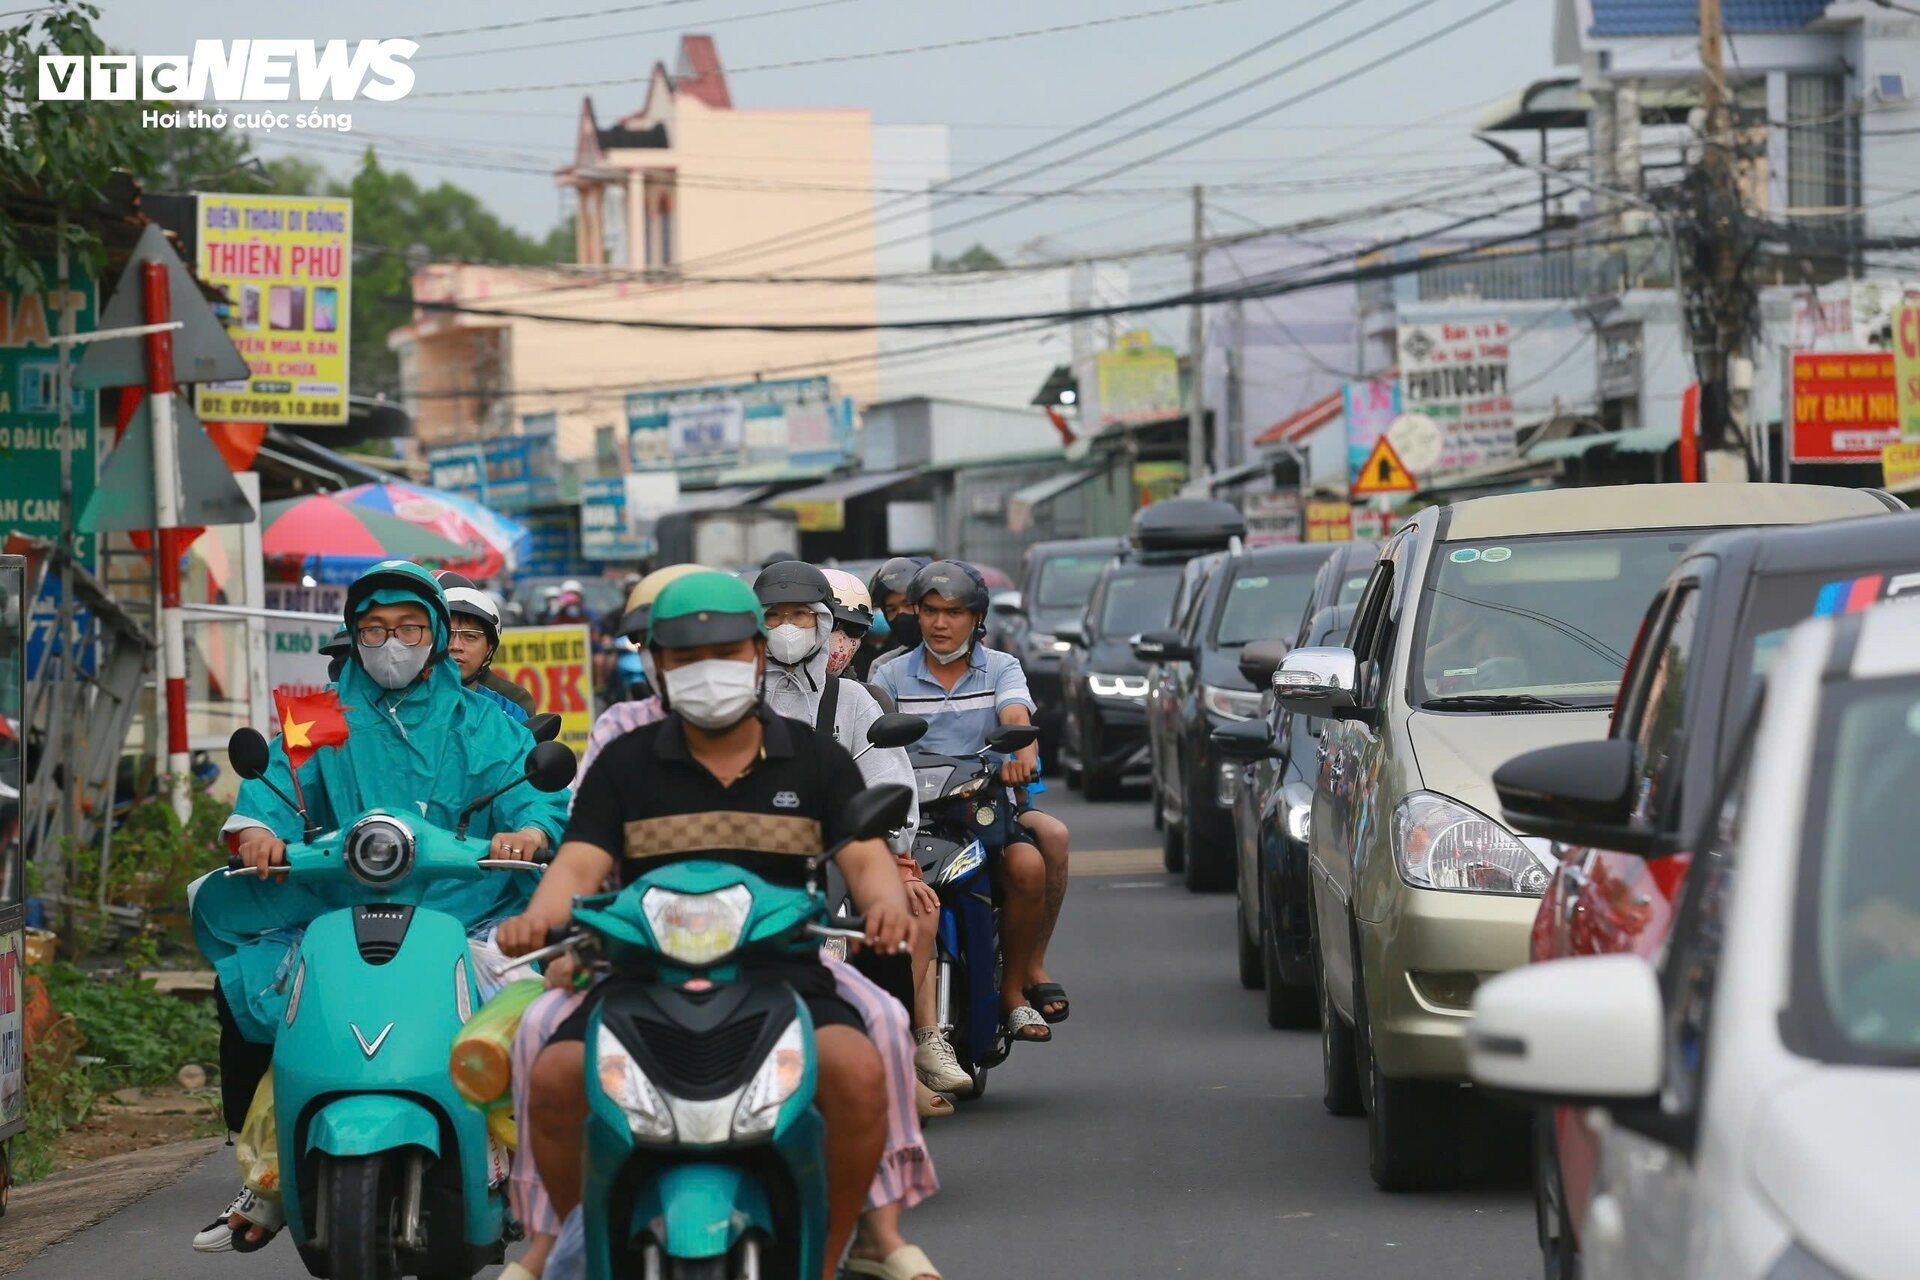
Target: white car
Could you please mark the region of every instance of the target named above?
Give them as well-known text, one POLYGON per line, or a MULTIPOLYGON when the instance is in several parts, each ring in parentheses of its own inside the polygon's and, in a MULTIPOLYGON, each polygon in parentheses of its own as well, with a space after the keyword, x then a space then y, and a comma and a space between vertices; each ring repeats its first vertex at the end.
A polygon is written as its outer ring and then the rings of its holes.
MULTIPOLYGON (((1799 625, 1774 664, 1761 707, 1717 800, 1715 828, 1697 841, 1672 932, 1657 965, 1633 954, 1553 960, 1498 976, 1478 992, 1467 1037, 1470 1072, 1479 1084, 1531 1103, 1590 1106, 1600 1147, 1583 1258, 1588 1279, 1672 1277, 1690 1280, 1903 1280, 1920 1274, 1920 892, 1920 604, 1894 604, 1799 625)), ((1604 803, 1624 776, 1558 780, 1555 788, 1575 829, 1579 794, 1604 803)))

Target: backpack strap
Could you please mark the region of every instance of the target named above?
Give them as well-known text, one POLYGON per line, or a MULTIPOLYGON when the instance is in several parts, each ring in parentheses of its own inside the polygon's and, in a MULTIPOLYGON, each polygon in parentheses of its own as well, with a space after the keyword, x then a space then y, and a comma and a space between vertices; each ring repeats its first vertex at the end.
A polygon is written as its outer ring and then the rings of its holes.
POLYGON ((822 747, 836 741, 835 729, 841 677, 828 675, 823 687, 816 715, 816 740, 822 747))

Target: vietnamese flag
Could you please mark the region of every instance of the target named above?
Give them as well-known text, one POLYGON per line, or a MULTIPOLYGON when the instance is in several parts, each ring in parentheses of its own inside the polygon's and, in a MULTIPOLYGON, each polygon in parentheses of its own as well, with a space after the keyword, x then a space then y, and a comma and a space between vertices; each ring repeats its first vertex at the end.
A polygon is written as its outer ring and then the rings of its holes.
POLYGON ((349 728, 336 692, 329 690, 303 696, 289 696, 275 690, 274 699, 281 717, 280 724, 282 741, 291 769, 296 771, 322 746, 338 746, 348 740, 349 728))

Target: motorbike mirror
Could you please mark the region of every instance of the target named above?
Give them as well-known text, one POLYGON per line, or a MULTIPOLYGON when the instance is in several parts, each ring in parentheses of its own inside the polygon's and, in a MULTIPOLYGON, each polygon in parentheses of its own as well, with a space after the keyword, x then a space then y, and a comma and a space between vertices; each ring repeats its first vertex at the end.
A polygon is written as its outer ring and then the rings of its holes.
POLYGON ((927 720, 919 716, 901 713, 889 713, 881 715, 870 727, 866 735, 869 745, 884 748, 904 748, 918 741, 928 730, 927 720))
POLYGON ((554 741, 557 737, 562 726, 562 720, 560 714, 548 712, 537 714, 528 718, 526 725, 536 743, 544 743, 554 741))
POLYGON ((851 839, 861 840, 882 838, 905 824, 910 814, 914 796, 912 789, 900 784, 884 784, 863 789, 851 799, 843 816, 844 827, 851 839))
POLYGON ((563 790, 573 782, 577 771, 577 758, 572 749, 564 744, 549 740, 539 742, 529 754, 526 764, 526 775, 536 790, 549 793, 563 790))
POLYGON ((1018 751, 1038 741, 1040 734, 1038 727, 1029 725, 1002 725, 987 738, 986 745, 992 752, 1006 754, 1018 751))
POLYGON ((244 779, 253 780, 261 778, 266 772, 269 762, 269 747, 266 739, 259 731, 251 727, 242 727, 234 732, 229 739, 228 750, 230 763, 237 775, 244 779))

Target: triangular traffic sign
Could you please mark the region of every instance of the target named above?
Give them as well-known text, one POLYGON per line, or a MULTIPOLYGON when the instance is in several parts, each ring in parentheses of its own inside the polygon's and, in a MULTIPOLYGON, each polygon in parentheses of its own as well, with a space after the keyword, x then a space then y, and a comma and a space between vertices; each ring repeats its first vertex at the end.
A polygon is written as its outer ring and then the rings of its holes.
MULTIPOLYGON (((146 325, 141 267, 147 261, 164 263, 168 270, 171 317, 184 325, 172 334, 174 381, 184 383, 245 380, 251 369, 200 292, 198 285, 158 224, 147 225, 96 327, 105 330, 146 325)), ((126 337, 89 342, 72 378, 75 387, 83 390, 148 385, 145 337, 126 337)))
MULTIPOLYGON (((98 483, 77 525, 84 532, 149 530, 155 527, 155 491, 152 460, 153 441, 150 399, 142 399, 120 440, 106 460, 98 483)), ((235 481, 231 469, 184 398, 176 395, 174 401, 181 527, 253 523, 258 515, 235 481)))
POLYGON ((1418 488, 1414 477, 1407 469, 1386 436, 1382 434, 1351 486, 1351 494, 1356 497, 1396 493, 1412 493, 1418 488))

